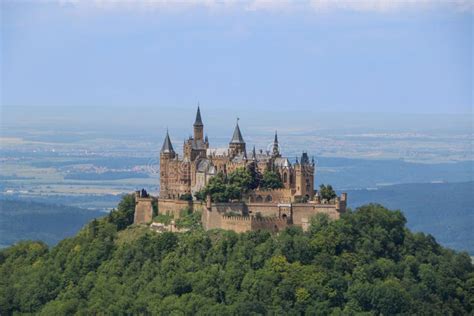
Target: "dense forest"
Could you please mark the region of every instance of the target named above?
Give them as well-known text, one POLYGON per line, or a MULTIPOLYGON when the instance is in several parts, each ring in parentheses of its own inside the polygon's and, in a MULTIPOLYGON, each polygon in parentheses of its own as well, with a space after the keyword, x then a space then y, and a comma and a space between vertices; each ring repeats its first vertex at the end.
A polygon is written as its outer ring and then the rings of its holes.
POLYGON ((63 240, 55 247, 49 248, 42 242, 29 241, 21 242, 0 252, 0 314, 33 313, 46 315, 75 314, 248 315, 269 314, 314 315, 363 313, 367 315, 417 314, 426 315, 455 315, 472 314, 474 301, 474 270, 469 255, 442 248, 430 235, 410 232, 405 226, 406 220, 401 212, 388 210, 379 205, 369 204, 343 215, 340 220, 330 222, 326 216, 314 216, 309 230, 305 232, 294 226, 276 235, 262 231, 239 234, 222 230, 204 231, 198 228, 186 233, 154 233, 145 228, 132 225, 134 201, 132 196, 126 196, 115 211, 103 218, 90 222, 74 237, 63 240))

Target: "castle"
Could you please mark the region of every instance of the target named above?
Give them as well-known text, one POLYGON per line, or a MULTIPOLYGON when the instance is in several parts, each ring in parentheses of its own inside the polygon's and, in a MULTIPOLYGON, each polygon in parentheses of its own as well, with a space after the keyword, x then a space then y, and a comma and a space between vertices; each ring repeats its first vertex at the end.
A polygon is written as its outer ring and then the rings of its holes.
MULTIPOLYGON (((315 163, 305 152, 293 163, 281 155, 276 131, 271 151, 256 151, 254 146, 249 154, 237 120, 232 137, 227 148, 210 148, 207 134, 204 138, 204 127, 199 106, 198 107, 193 127, 193 135, 184 142, 182 158, 175 152, 168 131, 167 132, 160 153, 160 191, 157 199, 159 212, 171 214, 176 218, 183 208, 202 212, 202 224, 205 229, 218 228, 229 229, 239 232, 260 229, 278 231, 290 225, 297 225, 306 228, 312 216, 318 213, 324 213, 335 219, 346 210, 347 197, 345 193, 331 200, 322 200, 314 188, 315 163), (255 189, 248 192, 238 201, 219 203, 214 201, 208 196, 205 202, 196 200, 195 195, 203 189, 211 178, 221 173, 225 176, 239 168, 250 168, 261 174, 270 171, 277 174, 281 180, 282 187, 277 189, 255 189)), ((154 199, 142 190, 136 193, 135 223, 151 222, 153 210, 151 206, 154 199)))

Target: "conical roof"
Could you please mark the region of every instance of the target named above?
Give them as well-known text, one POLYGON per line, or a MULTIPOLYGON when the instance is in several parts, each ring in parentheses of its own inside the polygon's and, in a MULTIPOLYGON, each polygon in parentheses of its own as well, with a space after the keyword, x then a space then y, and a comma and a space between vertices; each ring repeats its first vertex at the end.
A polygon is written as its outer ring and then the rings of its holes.
POLYGON ((245 143, 244 139, 243 139, 238 123, 238 121, 234 130, 233 136, 230 142, 231 143, 236 144, 240 144, 245 143))
POLYGON ((163 145, 161 149, 161 153, 174 153, 174 151, 169 135, 168 131, 167 131, 165 139, 163 145))
POLYGON ((201 117, 200 108, 198 104, 197 114, 196 112, 196 118, 194 124, 194 126, 203 126, 203 123, 201 117))

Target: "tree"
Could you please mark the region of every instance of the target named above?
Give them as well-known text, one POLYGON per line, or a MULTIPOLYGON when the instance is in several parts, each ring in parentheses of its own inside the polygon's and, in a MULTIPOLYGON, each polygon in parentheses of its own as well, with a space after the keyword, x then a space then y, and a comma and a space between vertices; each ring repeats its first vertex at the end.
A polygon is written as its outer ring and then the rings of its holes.
POLYGON ((276 172, 268 170, 266 170, 263 175, 262 182, 261 180, 260 186, 261 188, 266 189, 276 189, 283 188, 283 182, 282 182, 280 174, 276 172))
MULTIPOLYGON (((440 246, 432 236, 411 233, 401 212, 389 210, 377 204, 370 204, 346 213, 338 220, 330 220, 325 216, 319 215, 312 218, 309 232, 295 226, 274 235, 266 231, 253 231, 239 234, 231 231, 193 229, 185 233, 155 233, 142 227, 132 226, 117 232, 116 222, 103 217, 85 227, 75 236, 64 240, 51 249, 41 242, 23 242, 0 250, 0 315, 33 314, 43 315, 70 314, 108 314, 251 315, 270 314, 311 315, 473 315, 474 267, 468 254, 455 252, 440 246)), ((199 221, 199 214, 184 209, 177 224, 193 228, 199 221)), ((125 212, 131 208, 130 200, 126 200, 115 212, 125 212)))
POLYGON ((116 225, 118 230, 121 230, 132 224, 133 224, 135 208, 135 196, 132 194, 127 194, 122 197, 121 201, 120 201, 116 210, 112 210, 107 217, 108 222, 112 223, 116 225))
POLYGON ((179 196, 180 201, 181 200, 188 201, 192 201, 192 194, 190 193, 185 193, 179 196))
POLYGON ((252 181, 251 182, 249 188, 252 190, 257 189, 260 185, 262 179, 262 175, 258 170, 256 163, 250 163, 247 167, 247 169, 251 176, 252 181))
POLYGON ((337 197, 337 196, 331 185, 327 185, 321 184, 320 187, 319 193, 320 197, 324 200, 331 200, 337 197))

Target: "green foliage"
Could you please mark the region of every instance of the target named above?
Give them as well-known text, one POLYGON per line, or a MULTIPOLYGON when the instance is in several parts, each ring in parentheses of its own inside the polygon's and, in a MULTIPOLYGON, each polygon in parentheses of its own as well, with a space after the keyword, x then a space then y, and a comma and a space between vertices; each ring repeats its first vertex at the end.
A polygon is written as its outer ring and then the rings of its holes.
POLYGON ((121 230, 132 224, 133 224, 135 207, 135 197, 133 194, 129 194, 123 196, 116 210, 112 210, 106 218, 109 223, 115 224, 118 230, 121 230))
POLYGON ((328 201, 337 197, 337 195, 331 185, 327 185, 321 184, 320 186, 319 193, 320 197, 325 200, 329 200, 328 201))
MULTIPOLYGON (((77 236, 64 240, 52 249, 39 242, 23 242, 0 251, 0 315, 29 313, 43 315, 88 314, 241 315, 281 314, 300 315, 353 315, 357 314, 374 315, 468 315, 473 313, 474 268, 468 255, 443 248, 429 235, 410 232, 405 226, 405 218, 400 211, 390 211, 379 205, 370 204, 344 214, 340 220, 330 222, 327 216, 317 215, 311 221, 311 228, 306 233, 297 227, 291 227, 275 235, 262 231, 239 234, 223 230, 204 231, 200 229, 178 234, 173 233, 133 232, 141 227, 130 226, 120 231, 122 220, 99 219, 84 227, 77 236), (134 237, 118 242, 123 234, 134 237)), ((196 212, 183 217, 198 216, 196 212)))
POLYGON ((209 193, 213 202, 228 202, 229 200, 240 199, 243 193, 248 191, 252 182, 252 178, 250 172, 244 168, 238 168, 226 177, 223 173, 219 173, 210 179, 207 185, 196 196, 197 199, 204 199, 209 193))
POLYGON ((251 177, 251 181, 248 186, 250 190, 252 190, 257 189, 260 185, 262 179, 262 175, 258 170, 256 164, 257 163, 252 163, 247 166, 247 169, 251 177))
POLYGON ((309 199, 308 196, 299 196, 295 198, 295 203, 307 203, 309 199))
POLYGON ((186 212, 183 214, 181 214, 180 218, 177 219, 175 223, 177 228, 198 229, 202 227, 201 224, 201 212, 186 212))
POLYGON ((188 201, 192 201, 193 198, 192 195, 193 194, 187 193, 180 195, 179 199, 181 200, 188 201))
POLYGON ((268 170, 267 170, 263 173, 263 177, 260 183, 260 187, 263 189, 274 189, 283 188, 283 182, 282 182, 280 174, 276 172, 268 170))
POLYGON ((166 225, 169 225, 173 219, 173 216, 168 214, 159 214, 153 218, 154 223, 155 222, 162 223, 166 225))

